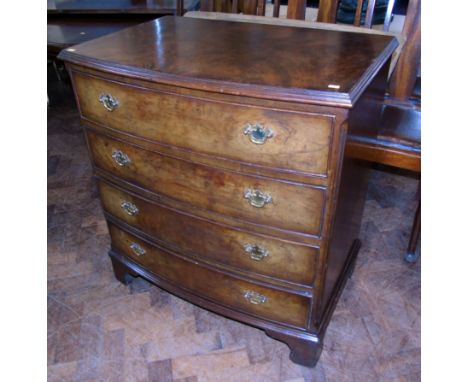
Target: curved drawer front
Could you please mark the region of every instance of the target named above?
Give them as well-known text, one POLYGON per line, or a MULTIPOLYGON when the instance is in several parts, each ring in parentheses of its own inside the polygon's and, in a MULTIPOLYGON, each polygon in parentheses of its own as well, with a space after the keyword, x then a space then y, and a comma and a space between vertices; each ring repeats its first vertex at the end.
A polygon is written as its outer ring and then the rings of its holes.
POLYGON ((319 235, 321 230, 325 190, 311 186, 287 183, 228 172, 181 160, 171 158, 98 134, 88 131, 88 142, 96 166, 125 180, 162 195, 208 210, 255 223, 287 230, 319 235))
POLYGON ((111 186, 103 181, 98 181, 99 188, 104 209, 109 213, 155 238, 176 247, 184 253, 192 254, 240 269, 301 284, 312 285, 315 275, 316 263, 318 256, 318 249, 267 238, 232 229, 167 208, 130 194, 111 186), (126 203, 130 203, 137 209, 137 213, 131 214, 124 208, 126 203))
POLYGON ((321 175, 327 174, 329 148, 332 134, 332 118, 327 116, 276 110, 203 100, 190 97, 167 94, 103 80, 75 73, 74 81, 82 115, 88 119, 101 124, 152 140, 207 154, 219 156, 244 162, 248 158, 248 164, 257 164, 273 168, 287 169, 321 175))
POLYGON ((303 328, 307 326, 309 302, 308 298, 264 287, 229 276, 201 266, 165 252, 110 224, 110 230, 113 248, 126 255, 159 277, 177 286, 191 291, 201 296, 230 307, 264 318, 285 323, 303 328))

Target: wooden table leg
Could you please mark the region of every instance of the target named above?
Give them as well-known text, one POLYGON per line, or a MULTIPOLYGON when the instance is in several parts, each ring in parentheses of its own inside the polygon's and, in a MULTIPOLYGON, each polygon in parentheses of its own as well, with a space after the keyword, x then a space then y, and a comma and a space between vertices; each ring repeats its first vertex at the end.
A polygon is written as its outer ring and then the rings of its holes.
POLYGON ((407 251, 404 256, 406 261, 412 263, 416 262, 419 256, 416 252, 418 241, 420 236, 421 222, 421 215, 420 211, 421 205, 421 200, 419 203, 414 219, 411 234, 407 251))

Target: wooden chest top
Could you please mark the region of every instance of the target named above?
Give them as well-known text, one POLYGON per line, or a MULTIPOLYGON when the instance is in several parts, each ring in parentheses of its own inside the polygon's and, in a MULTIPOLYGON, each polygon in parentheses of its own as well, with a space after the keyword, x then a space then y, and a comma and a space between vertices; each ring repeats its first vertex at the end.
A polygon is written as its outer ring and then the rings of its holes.
POLYGON ((388 36, 246 23, 241 23, 168 16, 87 42, 61 52, 59 58, 69 62, 130 77, 187 87, 188 88, 264 98, 347 107, 352 107, 360 95, 395 49, 398 43, 396 39, 388 36))

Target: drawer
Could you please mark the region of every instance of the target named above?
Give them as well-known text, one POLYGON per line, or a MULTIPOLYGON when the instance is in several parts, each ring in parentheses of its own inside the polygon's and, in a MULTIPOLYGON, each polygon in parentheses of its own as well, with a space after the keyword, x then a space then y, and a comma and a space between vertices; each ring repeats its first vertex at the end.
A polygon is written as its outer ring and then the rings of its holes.
POLYGON ((307 327, 307 320, 310 303, 309 298, 262 286, 220 273, 166 252, 110 224, 109 226, 113 248, 137 262, 147 270, 164 280, 213 301, 263 318, 281 322, 303 328, 307 327))
POLYGON ((295 184, 219 170, 190 162, 167 157, 103 135, 88 130, 87 134, 90 149, 96 166, 123 179, 146 189, 171 198, 188 203, 193 206, 265 226, 271 226, 286 230, 318 235, 321 231, 324 200, 324 190, 313 186, 295 184))
MULTIPOLYGON (((318 114, 291 112, 208 100, 159 92, 99 79, 74 73, 75 89, 79 100, 81 113, 85 118, 125 132, 159 142, 206 154, 223 157, 233 160, 274 168, 326 175, 332 134, 332 117, 318 114), (102 95, 109 95, 118 102, 118 106, 110 112, 100 100, 102 95), (244 131, 250 123, 250 134, 244 131), (273 137, 267 138, 269 130, 273 137)), ((112 108, 112 102, 108 101, 107 107, 112 108)))
POLYGON ((164 207, 118 189, 102 181, 98 182, 103 207, 107 212, 134 227, 152 236, 156 240, 168 243, 182 252, 215 261, 236 268, 300 284, 312 285, 315 275, 318 249, 255 235, 237 230, 164 207), (129 205, 135 208, 131 215, 124 207, 129 205))

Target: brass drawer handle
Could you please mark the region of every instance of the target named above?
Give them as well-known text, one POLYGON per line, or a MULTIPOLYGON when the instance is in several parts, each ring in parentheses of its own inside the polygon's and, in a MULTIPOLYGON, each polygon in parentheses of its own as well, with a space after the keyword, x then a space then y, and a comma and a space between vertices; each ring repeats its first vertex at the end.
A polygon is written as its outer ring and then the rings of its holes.
POLYGON ((132 243, 131 245, 130 243, 130 248, 137 256, 141 256, 145 254, 146 252, 146 250, 138 244, 136 243, 132 243))
POLYGON ((115 110, 119 105, 119 103, 117 99, 111 95, 109 94, 101 94, 99 97, 99 102, 102 103, 106 110, 111 111, 115 110))
POLYGON ((259 261, 263 259, 268 256, 269 256, 269 252, 264 248, 263 247, 256 244, 245 244, 244 247, 245 252, 249 254, 251 259, 257 261, 259 261))
POLYGON ((267 140, 269 138, 273 137, 274 133, 270 128, 264 128, 262 124, 257 123, 253 124, 248 123, 246 127, 245 127, 243 131, 244 135, 249 135, 250 141, 255 144, 264 144, 267 140))
POLYGON ((127 201, 123 201, 121 204, 121 207, 127 214, 132 216, 138 214, 139 212, 139 210, 136 205, 132 203, 127 201))
POLYGON ((131 164, 131 161, 127 154, 126 154, 120 150, 113 150, 112 155, 112 157, 116 163, 120 166, 127 166, 131 164))
POLYGON ((267 297, 257 292, 248 290, 250 291, 245 291, 244 296, 251 304, 257 305, 262 304, 267 302, 267 297))
POLYGON ((255 190, 247 189, 244 194, 244 198, 248 199, 251 205, 258 208, 262 208, 263 207, 267 204, 272 202, 272 196, 267 193, 265 193, 259 190, 255 190))

